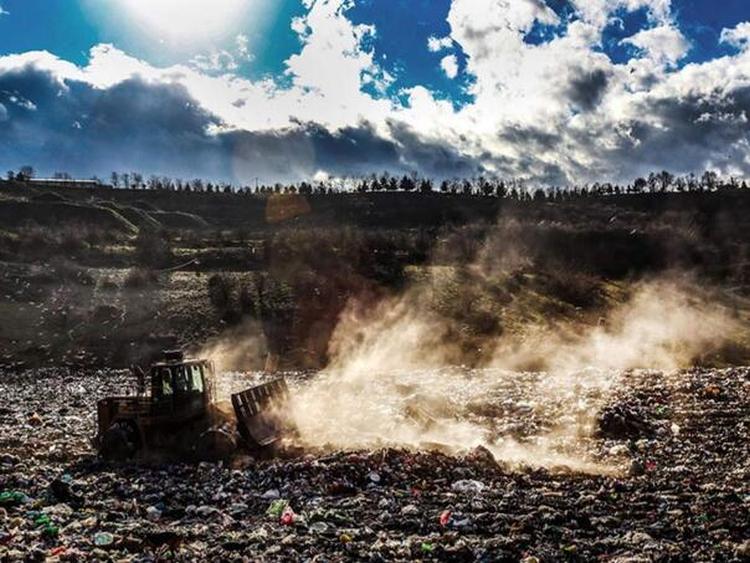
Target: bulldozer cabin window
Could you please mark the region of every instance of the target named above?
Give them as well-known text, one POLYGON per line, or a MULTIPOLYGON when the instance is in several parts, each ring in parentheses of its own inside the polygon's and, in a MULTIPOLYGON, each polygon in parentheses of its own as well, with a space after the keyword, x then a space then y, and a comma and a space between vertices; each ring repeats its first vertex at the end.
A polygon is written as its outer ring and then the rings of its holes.
POLYGON ((175 394, 195 393, 202 394, 204 391, 203 375, 201 367, 197 365, 165 367, 160 368, 155 379, 154 396, 164 398, 171 397, 175 394))
POLYGON ((175 392, 178 393, 185 393, 189 391, 189 377, 184 366, 175 368, 174 384, 175 392))
POLYGON ((173 395, 172 370, 170 368, 164 367, 159 370, 157 381, 161 384, 156 387, 156 396, 167 397, 173 395))
POLYGON ((200 366, 194 365, 188 368, 192 373, 191 390, 195 392, 202 393, 204 390, 202 374, 202 370, 200 366))

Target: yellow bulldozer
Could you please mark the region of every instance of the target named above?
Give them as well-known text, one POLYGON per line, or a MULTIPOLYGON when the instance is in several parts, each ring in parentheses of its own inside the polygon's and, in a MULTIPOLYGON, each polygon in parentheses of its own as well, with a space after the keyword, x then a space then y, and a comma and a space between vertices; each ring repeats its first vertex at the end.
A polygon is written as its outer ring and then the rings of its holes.
POLYGON ((289 394, 284 378, 277 378, 231 395, 231 407, 217 401, 217 384, 215 367, 210 360, 185 358, 182 352, 166 352, 163 359, 151 365, 147 371, 137 368, 132 369, 137 382, 135 395, 109 397, 99 400, 97 406, 98 430, 93 442, 102 457, 109 460, 143 459, 173 457, 207 460, 226 459, 232 456, 238 448, 243 448, 256 455, 270 455, 279 447, 282 437, 294 431, 284 417, 289 394))

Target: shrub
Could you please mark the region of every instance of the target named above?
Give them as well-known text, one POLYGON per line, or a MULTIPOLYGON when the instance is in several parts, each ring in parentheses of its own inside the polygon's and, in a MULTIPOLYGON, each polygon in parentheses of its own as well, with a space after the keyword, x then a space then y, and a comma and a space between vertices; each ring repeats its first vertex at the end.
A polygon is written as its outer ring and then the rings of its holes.
POLYGON ((113 305, 99 305, 91 312, 91 320, 97 323, 106 323, 121 319, 125 311, 113 305))
POLYGON ((226 312, 230 307, 232 302, 232 298, 235 288, 235 284, 233 280, 227 276, 218 274, 213 274, 208 281, 208 287, 209 299, 214 308, 221 313, 226 312))
POLYGON ((582 272, 575 272, 564 268, 551 273, 544 283, 551 296, 577 307, 588 308, 599 304, 601 298, 600 281, 598 278, 582 272))
POLYGON ((147 229, 141 229, 135 240, 135 259, 138 264, 150 268, 162 268, 167 266, 171 263, 173 256, 171 244, 167 235, 165 232, 159 232, 147 229))
POLYGON ((18 251, 28 256, 35 256, 39 257, 64 255, 69 258, 74 258, 84 256, 88 250, 104 243, 118 240, 118 235, 95 226, 80 224, 67 224, 54 227, 29 224, 18 230, 19 247, 18 251))
POLYGON ((80 256, 87 248, 87 244, 82 233, 73 229, 65 229, 60 234, 57 240, 60 250, 68 256, 80 256))
MULTIPOLYGON (((219 316, 225 322, 231 324, 235 324, 239 322, 245 312, 244 307, 248 305, 242 302, 243 298, 238 289, 236 281, 230 277, 225 275, 215 274, 208 279, 208 288, 209 300, 219 316)), ((248 299, 246 295, 244 299, 248 299)))
POLYGON ((56 261, 51 264, 51 274, 55 281, 72 284, 77 284, 83 286, 93 286, 96 282, 87 269, 83 268, 64 260, 56 261))
POLYGON ((158 275, 153 270, 140 267, 133 267, 128 272, 123 283, 123 287, 130 289, 139 289, 152 286, 158 283, 158 275))
POLYGON ((256 317, 258 313, 256 303, 255 293, 251 287, 247 285, 243 285, 239 294, 239 306, 242 314, 247 316, 256 317))
POLYGON ((108 276, 104 276, 106 277, 101 278, 98 284, 98 289, 102 291, 115 291, 118 289, 118 285, 115 280, 108 276))

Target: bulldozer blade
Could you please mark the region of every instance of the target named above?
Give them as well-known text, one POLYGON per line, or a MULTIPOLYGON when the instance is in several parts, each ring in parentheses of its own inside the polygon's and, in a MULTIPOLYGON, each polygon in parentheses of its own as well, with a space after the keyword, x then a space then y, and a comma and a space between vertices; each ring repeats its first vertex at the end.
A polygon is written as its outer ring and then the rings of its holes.
POLYGON ((285 410, 289 397, 288 387, 284 379, 280 378, 269 382, 258 385, 236 394, 232 395, 231 400, 236 414, 239 433, 252 449, 264 449, 272 446, 278 442, 289 429, 288 423, 285 419, 285 410))

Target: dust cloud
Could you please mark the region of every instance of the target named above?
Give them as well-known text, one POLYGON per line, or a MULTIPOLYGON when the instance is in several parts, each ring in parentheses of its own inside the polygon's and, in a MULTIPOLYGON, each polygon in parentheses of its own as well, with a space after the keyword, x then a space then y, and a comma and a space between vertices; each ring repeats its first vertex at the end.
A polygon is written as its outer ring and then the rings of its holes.
POLYGON ((707 298, 705 289, 686 279, 659 279, 638 284, 628 302, 616 307, 594 327, 586 327, 576 323, 560 324, 553 331, 548 328, 533 332, 520 342, 499 340, 490 364, 511 369, 531 364, 541 364, 554 373, 572 372, 590 367, 620 371, 636 368, 671 370, 691 366, 698 357, 730 340, 740 327, 729 312, 707 298))
MULTIPOLYGON (((470 264, 458 281, 445 282, 437 268, 425 268, 430 274, 401 293, 373 304, 352 300, 340 315, 328 347, 329 365, 293 389, 289 415, 299 430, 299 445, 316 448, 370 448, 388 446, 440 449, 454 454, 483 445, 501 461, 535 466, 563 466, 590 472, 612 471, 612 461, 602 460, 600 443, 593 439, 597 417, 631 370, 673 371, 700 363, 703 358, 733 340, 741 327, 711 289, 687 275, 672 273, 651 279, 620 284, 626 289, 589 307, 587 315, 546 315, 538 284, 506 285, 502 289, 506 296, 514 291, 524 292, 516 307, 517 322, 497 335, 472 340, 474 349, 468 350, 457 320, 434 306, 436 296, 449 301, 453 310, 470 312, 476 301, 490 298, 496 280, 512 280, 515 275, 536 271, 533 244, 524 239, 523 225, 511 219, 503 220, 481 241, 481 237, 446 237, 445 243, 437 247, 436 263, 470 264), (460 280, 484 280, 490 283, 480 292, 460 280)), ((202 350, 215 361, 220 371, 247 370, 266 350, 262 329, 252 323, 202 350)), ((580 272, 551 272, 564 281, 569 274, 575 282, 584 278, 580 272)))
POLYGON ((518 335, 503 336, 484 344, 485 356, 476 368, 461 367, 462 351, 451 341, 451 326, 424 304, 425 288, 417 287, 366 312, 353 303, 343 313, 330 345, 331 361, 326 369, 294 394, 291 412, 304 445, 338 448, 366 448, 390 445, 442 449, 454 453, 482 445, 506 463, 564 467, 589 472, 612 471, 611 465, 592 460, 594 418, 617 387, 626 369, 672 370, 691 365, 695 359, 731 339, 737 326, 730 314, 700 296, 706 293, 690 281, 660 279, 637 284, 628 301, 615 306, 594 326, 571 323, 536 327, 518 335), (524 366, 535 366, 535 371, 524 371, 524 366))
POLYGON ((267 349, 266 341, 261 325, 256 321, 247 321, 231 330, 226 331, 216 338, 211 339, 202 346, 192 351, 192 355, 213 361, 217 374, 246 370, 253 367, 260 368, 259 360, 265 358, 267 349))

